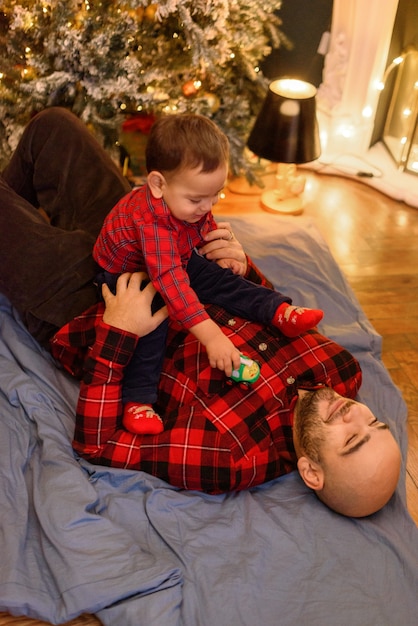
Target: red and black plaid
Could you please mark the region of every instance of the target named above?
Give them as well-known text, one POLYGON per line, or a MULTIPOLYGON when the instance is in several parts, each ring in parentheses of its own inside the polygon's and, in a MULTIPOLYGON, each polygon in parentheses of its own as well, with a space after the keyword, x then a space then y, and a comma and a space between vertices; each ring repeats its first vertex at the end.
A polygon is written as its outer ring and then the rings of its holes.
MULTIPOLYGON (((230 315, 215 306, 208 307, 208 312, 240 351, 257 360, 262 366, 260 379, 249 388, 227 382, 223 373, 210 367, 205 350, 193 336, 180 328, 175 322, 171 324, 159 392, 158 409, 164 420, 164 433, 154 436, 140 436, 127 433, 121 426, 121 383, 124 368, 138 340, 133 336, 108 326, 102 322, 103 305, 98 305, 62 328, 52 342, 53 353, 69 371, 82 377, 77 411, 74 448, 80 455, 97 464, 141 470, 157 476, 178 487, 216 493, 247 488, 267 481, 295 469, 295 454, 292 442, 292 424, 291 405, 299 386, 307 387, 322 384, 332 387, 342 395, 354 398, 361 384, 361 372, 357 360, 342 347, 313 330, 297 338, 286 338, 277 331, 230 315)), ((249 275, 260 280, 254 267, 250 264, 249 275)))
POLYGON ((167 304, 170 317, 181 321, 186 329, 209 318, 206 311, 191 288, 185 268, 194 248, 201 246, 205 234, 218 228, 211 213, 206 214, 199 222, 190 224, 180 221, 173 217, 163 199, 156 199, 151 195, 148 185, 144 185, 125 196, 118 202, 106 218, 93 250, 93 256, 102 269, 114 274, 119 274, 124 272, 147 271, 150 279, 167 304))

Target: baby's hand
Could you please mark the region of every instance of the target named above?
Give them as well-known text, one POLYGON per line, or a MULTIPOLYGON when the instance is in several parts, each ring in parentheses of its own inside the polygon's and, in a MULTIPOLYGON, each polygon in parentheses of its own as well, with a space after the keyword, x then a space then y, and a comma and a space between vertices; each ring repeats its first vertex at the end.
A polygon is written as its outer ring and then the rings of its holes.
POLYGON ((206 348, 208 355, 210 366, 225 372, 226 376, 231 377, 233 370, 240 368, 240 352, 228 338, 222 333, 218 334, 206 344, 206 348))

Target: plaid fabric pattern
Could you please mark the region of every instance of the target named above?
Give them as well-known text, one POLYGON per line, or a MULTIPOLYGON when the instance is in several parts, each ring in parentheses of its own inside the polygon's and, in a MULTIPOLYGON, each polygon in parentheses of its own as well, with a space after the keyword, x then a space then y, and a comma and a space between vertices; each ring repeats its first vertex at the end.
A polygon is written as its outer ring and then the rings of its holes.
POLYGON ((208 318, 207 314, 190 286, 185 268, 193 249, 202 244, 204 235, 217 227, 212 214, 208 214, 197 223, 193 224, 182 222, 173 217, 163 199, 154 199, 147 184, 125 196, 118 202, 106 218, 93 250, 93 256, 102 269, 115 274, 146 270, 153 284, 163 297, 168 307, 170 317, 179 320, 186 329, 208 318))
MULTIPOLYGON (((208 308, 211 316, 240 350, 260 362, 263 375, 249 389, 236 384, 229 384, 222 372, 210 368, 206 353, 197 340, 174 321, 171 325, 159 391, 158 409, 164 420, 164 433, 154 436, 137 436, 124 431, 121 426, 121 384, 124 368, 138 341, 136 337, 108 326, 102 322, 103 305, 99 304, 58 331, 52 343, 53 354, 71 374, 81 376, 80 393, 73 446, 78 453, 93 463, 109 466, 141 470, 157 476, 178 487, 216 493, 247 488, 267 481, 295 469, 295 454, 292 442, 292 402, 299 386, 314 387, 324 383, 345 396, 354 398, 361 384, 361 372, 358 362, 345 349, 314 331, 292 339, 284 337, 277 331, 230 315, 222 309, 212 306, 208 308)), ((248 275, 262 281, 254 266, 250 263, 248 275)))

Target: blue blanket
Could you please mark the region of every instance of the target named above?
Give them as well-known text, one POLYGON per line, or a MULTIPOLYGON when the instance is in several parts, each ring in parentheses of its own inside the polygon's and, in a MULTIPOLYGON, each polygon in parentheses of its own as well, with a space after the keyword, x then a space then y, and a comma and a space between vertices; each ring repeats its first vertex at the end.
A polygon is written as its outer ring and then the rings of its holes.
MULTIPOLYGON (((49 355, 28 335, 8 301, 0 296, 0 601, 0 610, 60 623, 85 612, 96 613, 105 626, 234 626, 310 624, 314 626, 416 626, 418 610, 418 530, 405 508, 405 462, 398 490, 384 510, 364 520, 346 519, 326 509, 304 485, 296 472, 245 492, 215 496, 178 490, 145 473, 97 467, 76 459, 70 447, 78 384, 57 369, 49 355)), ((398 390, 392 382, 380 358, 381 339, 369 323, 316 228, 305 218, 289 219, 257 214, 230 218, 235 233, 255 261, 280 291, 290 294, 298 304, 321 307, 326 311, 320 330, 349 349, 363 365, 364 382, 359 399, 367 403, 378 416, 390 423, 405 455, 407 409, 398 390)))

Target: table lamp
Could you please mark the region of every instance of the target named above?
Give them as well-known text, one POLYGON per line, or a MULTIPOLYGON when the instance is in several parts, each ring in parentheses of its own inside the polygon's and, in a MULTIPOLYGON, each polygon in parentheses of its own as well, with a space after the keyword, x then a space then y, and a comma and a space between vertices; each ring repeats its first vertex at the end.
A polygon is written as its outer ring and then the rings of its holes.
POLYGON ((277 163, 276 188, 263 192, 261 199, 262 208, 269 212, 293 215, 297 215, 303 212, 303 193, 305 185, 305 177, 297 172, 296 165, 309 162, 318 158, 321 153, 318 126, 316 117, 315 86, 305 81, 284 78, 275 80, 270 84, 267 95, 247 142, 248 148, 258 157, 277 163))

